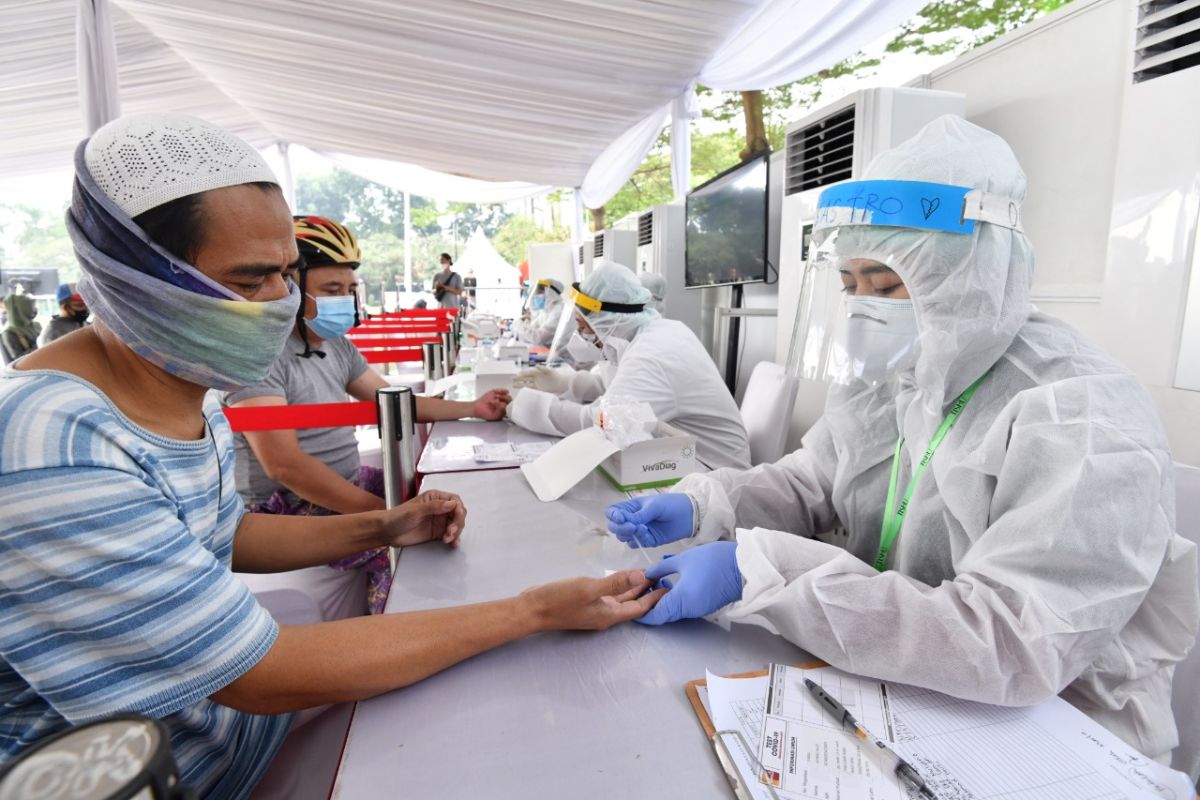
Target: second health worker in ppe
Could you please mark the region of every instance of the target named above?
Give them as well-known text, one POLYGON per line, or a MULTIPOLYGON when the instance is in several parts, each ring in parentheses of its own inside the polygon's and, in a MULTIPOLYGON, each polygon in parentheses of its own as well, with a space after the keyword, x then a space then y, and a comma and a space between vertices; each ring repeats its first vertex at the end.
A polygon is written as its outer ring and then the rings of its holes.
POLYGON ((710 357, 694 334, 679 321, 662 319, 659 313, 647 307, 653 298, 629 268, 612 262, 600 262, 591 274, 571 292, 555 340, 569 340, 567 349, 578 363, 604 359, 616 366, 608 380, 592 382, 603 387, 603 394, 584 398, 582 402, 534 389, 521 390, 509 410, 513 422, 540 433, 568 435, 593 425, 591 402, 602 396, 612 403, 649 403, 658 419, 696 436, 699 460, 710 466, 747 468, 750 462, 748 438, 738 409, 710 357))
POLYGON ((1170 704, 1174 668, 1194 642, 1198 626, 1196 548, 1175 533, 1172 460, 1151 400, 1135 377, 1063 323, 1034 309, 1029 299, 1034 256, 1018 220, 1026 179, 1005 141, 956 117, 943 117, 868 167, 866 180, 831 188, 821 195, 800 309, 808 327, 795 346, 800 373, 832 381, 825 414, 807 433, 800 449, 774 464, 687 477, 672 494, 610 507, 609 528, 632 544, 655 545, 692 536, 699 545, 647 572, 674 586, 643 622, 660 623, 725 610, 730 619, 764 621, 813 655, 850 672, 929 688, 987 703, 1025 706, 1058 694, 1152 758, 1166 760, 1178 742, 1170 704), (848 534, 845 550, 810 537, 840 527, 848 534))

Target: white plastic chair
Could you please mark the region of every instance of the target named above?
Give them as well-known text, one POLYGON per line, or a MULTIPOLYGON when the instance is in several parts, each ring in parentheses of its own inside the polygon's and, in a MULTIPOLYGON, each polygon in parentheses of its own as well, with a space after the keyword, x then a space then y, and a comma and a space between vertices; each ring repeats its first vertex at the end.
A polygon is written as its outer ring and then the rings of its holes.
POLYGON ((788 374, 783 366, 772 362, 762 361, 755 366, 746 388, 741 407, 741 415, 748 434, 752 465, 774 462, 783 456, 798 389, 797 377, 788 374))
MULTIPOLYGON (((1194 645, 1185 660, 1176 666, 1173 685, 1172 709, 1179 730, 1180 744, 1173 752, 1172 764, 1174 768, 1189 774, 1193 781, 1200 780, 1200 643, 1194 645)), ((1176 526, 1180 535, 1200 546, 1200 468, 1175 464, 1177 519, 1176 526)))

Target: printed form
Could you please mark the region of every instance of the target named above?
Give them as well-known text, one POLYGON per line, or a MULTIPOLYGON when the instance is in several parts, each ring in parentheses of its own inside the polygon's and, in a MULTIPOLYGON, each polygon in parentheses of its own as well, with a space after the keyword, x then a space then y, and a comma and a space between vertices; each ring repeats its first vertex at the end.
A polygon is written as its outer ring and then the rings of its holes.
POLYGON ((808 670, 774 664, 767 680, 758 752, 762 777, 774 785, 780 798, 814 798, 833 800, 909 798, 911 793, 892 774, 882 774, 856 738, 845 732, 804 686, 804 677, 813 680, 840 702, 872 734, 884 740, 915 768, 940 800, 1060 800, 1113 800, 1149 798, 1192 800, 1196 796, 1187 776, 1147 759, 1063 700, 1055 698, 1033 707, 1003 707, 965 701, 929 690, 856 677, 832 668, 808 670))

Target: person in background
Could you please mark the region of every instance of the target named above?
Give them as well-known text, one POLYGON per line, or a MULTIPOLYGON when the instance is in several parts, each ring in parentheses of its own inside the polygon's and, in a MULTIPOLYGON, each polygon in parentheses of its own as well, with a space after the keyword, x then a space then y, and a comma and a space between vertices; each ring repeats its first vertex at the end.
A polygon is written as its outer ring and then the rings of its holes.
POLYGON ((832 381, 825 412, 804 437, 801 448, 773 464, 686 477, 672 493, 616 504, 607 511, 610 530, 633 546, 656 546, 683 539, 699 544, 646 571, 672 589, 643 621, 652 625, 724 611, 730 620, 758 620, 832 666, 868 677, 923 687, 981 703, 1024 706, 1059 695, 1149 757, 1166 762, 1178 741, 1171 701, 1174 668, 1194 645, 1199 624, 1196 546, 1176 533, 1172 458, 1152 400, 1135 376, 1062 322, 1039 311, 1029 301, 1035 255, 1018 222, 1027 181, 1011 149, 999 136, 948 115, 874 161, 862 176, 869 189, 849 183, 822 193, 805 282, 816 302, 808 308, 810 336, 831 337, 829 359, 803 341, 805 374, 825 374, 832 381), (869 191, 918 209, 903 219, 862 212, 861 198, 869 191), (848 532, 845 549, 811 537, 839 528, 848 532))
MULTIPOLYGON (((345 334, 359 322, 356 272, 362 257, 355 235, 342 224, 321 216, 296 216, 293 223, 301 260, 295 274, 303 299, 290 337, 264 380, 223 394, 224 406, 240 408, 346 402, 347 395, 359 401, 374 401, 376 390, 389 385, 345 334)), ((378 511, 385 509, 383 477, 380 469, 360 465, 357 441, 352 426, 295 430, 253 431, 235 434, 237 489, 251 512, 304 516, 378 511)), ((341 618, 368 608, 374 613, 382 611, 391 576, 387 549, 376 549, 329 565, 341 575, 317 568, 294 577, 316 601, 326 619, 341 618), (365 594, 355 570, 368 572, 368 585, 365 594)), ((502 419, 511 397, 504 390, 492 390, 473 403, 416 397, 417 418, 420 423, 474 417, 489 420, 502 419)))
POLYGON ((442 308, 460 308, 464 303, 465 293, 462 276, 453 270, 453 261, 449 253, 441 253, 440 258, 441 270, 433 278, 433 291, 435 299, 442 308))
POLYGON ((88 309, 81 295, 79 295, 74 284, 64 283, 58 287, 56 298, 60 308, 60 314, 49 321, 43 334, 41 344, 44 345, 84 327, 89 315, 88 309))
POLYGON ((463 305, 466 306, 475 306, 477 280, 472 268, 467 273, 464 279, 464 287, 467 293, 463 305))
POLYGON ((667 282, 665 277, 658 273, 652 272, 639 272, 638 277, 642 285, 652 295, 648 306, 665 317, 665 298, 667 287, 667 282))
POLYGON ((555 279, 539 279, 529 297, 523 318, 517 323, 514 333, 519 340, 535 346, 547 347, 552 344, 558 324, 562 316, 563 292, 563 284, 555 279))
POLYGON ((249 797, 277 755, 297 711, 372 697, 414 683, 489 649, 547 630, 607 628, 642 615, 658 600, 638 569, 602 578, 575 578, 531 588, 514 597, 469 605, 314 623, 278 623, 231 571, 270 573, 321 565, 377 546, 458 545, 467 513, 456 495, 428 491, 396 508, 337 517, 248 514, 233 486, 235 454, 231 430, 212 392, 263 381, 295 327, 302 295, 289 276, 300 263, 293 221, 277 180, 256 149, 227 131, 185 114, 154 113, 120 117, 99 129, 76 150, 74 189, 66 226, 84 274, 78 286, 97 322, 32 353, 0 377, 0 498, 0 760, 8 760, 70 726, 124 712, 147 714, 165 723, 183 784, 205 799, 242 800, 249 797), (148 175, 145 163, 163 165, 148 175))
POLYGON ((508 412, 514 423, 533 431, 553 435, 568 435, 593 425, 593 405, 601 396, 611 403, 649 403, 657 419, 696 436, 698 458, 709 467, 750 467, 748 437, 738 409, 713 362, 693 332, 679 321, 662 319, 657 312, 647 307, 651 297, 630 269, 614 262, 600 261, 587 279, 573 290, 559 326, 560 333, 575 329, 565 349, 580 363, 604 359, 616 366, 608 383, 592 373, 578 372, 578 381, 589 380, 589 391, 579 391, 571 399, 561 396, 577 382, 557 369, 530 370, 536 388, 525 388, 517 394, 508 412))
POLYGON ((0 347, 6 364, 10 364, 20 358, 36 350, 38 346, 38 336, 41 331, 41 324, 36 322, 37 310, 34 300, 29 295, 12 293, 6 296, 3 301, 7 316, 7 323, 0 334, 0 347))

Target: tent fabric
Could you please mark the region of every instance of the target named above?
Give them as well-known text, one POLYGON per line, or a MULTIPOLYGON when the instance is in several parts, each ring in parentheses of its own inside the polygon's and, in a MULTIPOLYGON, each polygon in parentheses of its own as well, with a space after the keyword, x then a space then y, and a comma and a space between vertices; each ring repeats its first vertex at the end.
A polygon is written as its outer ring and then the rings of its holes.
MULTIPOLYGON (((920 0, 525 0, 518 4, 499 0, 308 0, 205 0, 25 0, 0 5, 0 109, 6 128, 0 147, 0 175, 36 174, 69 165, 72 148, 86 132, 79 108, 88 109, 89 123, 116 110, 105 91, 126 111, 185 111, 232 130, 262 149, 284 141, 357 159, 383 159, 465 178, 523 184, 494 190, 536 193, 543 186, 576 186, 590 207, 600 205, 619 189, 654 143, 676 99, 690 107, 689 86, 696 81, 717 88, 752 88, 802 77, 843 57, 920 6, 920 0), (115 76, 104 79, 104 12, 110 12, 118 62, 115 76), (81 70, 90 74, 80 103, 73 55, 79 19, 81 70)), ((399 170, 397 180, 420 182, 423 193, 442 176, 399 170)), ((676 113, 677 147, 686 155, 686 129, 676 113)), ((483 192, 484 188, 460 183, 448 192, 483 192)), ((686 159, 675 157, 677 174, 686 159)))
MULTIPOLYGON (((690 86, 668 106, 672 116, 671 145, 671 178, 676 197, 684 195, 690 186, 691 131, 686 116, 695 107, 694 88, 695 82, 717 90, 761 90, 798 80, 836 63, 902 23, 925 5, 925 0, 764 0, 736 34, 727 40, 711 57, 690 86)), ((584 183, 584 200, 599 206, 621 187, 621 180, 611 194, 605 194, 617 174, 626 169, 621 154, 611 153, 612 147, 595 161, 588 175, 607 176, 608 184, 584 183)), ((639 124, 628 131, 620 140, 627 153, 648 153, 659 131, 648 131, 639 124)), ((636 165, 625 174, 625 180, 636 169, 636 165)))
POLYGON ((476 228, 469 238, 462 253, 453 266, 454 270, 465 277, 468 272, 473 272, 476 279, 478 288, 520 288, 520 274, 518 268, 508 263, 497 251, 481 228, 476 228))
POLYGON ((438 200, 484 204, 501 203, 528 198, 552 191, 555 187, 519 181, 483 181, 426 169, 417 165, 374 158, 366 158, 335 153, 320 153, 334 163, 371 181, 419 196, 438 200))
POLYGON ((76 60, 86 132, 90 135, 107 122, 121 115, 117 73, 116 43, 111 17, 111 8, 108 0, 79 0, 79 11, 76 20, 76 60))

